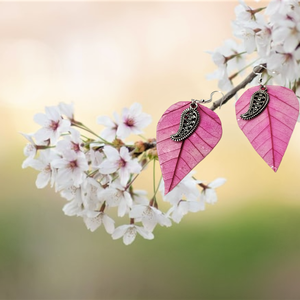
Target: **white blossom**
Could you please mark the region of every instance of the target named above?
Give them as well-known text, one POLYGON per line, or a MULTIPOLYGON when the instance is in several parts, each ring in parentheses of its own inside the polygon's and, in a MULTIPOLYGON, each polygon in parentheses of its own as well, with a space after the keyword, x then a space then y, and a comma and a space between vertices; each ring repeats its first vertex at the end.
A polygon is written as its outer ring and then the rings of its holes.
POLYGON ((263 18, 257 11, 246 4, 244 0, 239 0, 239 4, 235 9, 236 19, 235 23, 239 24, 239 26, 243 27, 243 25, 244 25, 250 28, 255 29, 258 25, 259 24, 263 22, 263 18))
POLYGON ((62 114, 63 114, 70 120, 74 120, 74 105, 73 103, 69 104, 67 104, 62 102, 60 103, 59 104, 59 108, 62 114))
POLYGON ((99 116, 97 119, 97 123, 105 126, 106 128, 102 131, 101 136, 106 140, 110 142, 112 142, 116 137, 117 130, 119 125, 119 117, 117 113, 115 111, 114 113, 114 120, 110 118, 107 116, 99 116))
POLYGON ((106 158, 99 166, 101 174, 110 174, 118 172, 120 179, 121 184, 124 186, 126 185, 130 177, 130 174, 134 173, 138 174, 142 168, 140 164, 138 163, 137 159, 132 159, 129 153, 129 151, 125 146, 121 147, 120 152, 116 149, 111 146, 105 146, 103 150, 105 154, 106 158))
POLYGON ((68 216, 81 216, 83 215, 83 211, 84 209, 82 203, 79 198, 76 198, 64 205, 63 210, 64 214, 68 216))
POLYGON ((63 154, 66 152, 68 152, 71 150, 77 153, 81 151, 83 151, 82 142, 79 131, 73 128, 70 128, 70 135, 67 135, 62 138, 64 139, 59 140, 57 143, 56 147, 57 151, 63 154))
POLYGON ((300 58, 300 48, 297 50, 291 53, 284 53, 283 48, 282 46, 278 46, 267 59, 267 61, 268 69, 273 71, 279 74, 278 78, 281 78, 281 82, 279 82, 283 85, 287 85, 287 81, 292 81, 296 80, 299 76, 299 66, 298 62, 300 58))
POLYGON ((183 180, 168 193, 164 196, 164 184, 163 179, 160 186, 160 190, 163 196, 164 201, 168 201, 169 202, 173 205, 177 205, 180 200, 184 197, 187 199, 192 200, 196 200, 200 197, 200 192, 197 186, 197 185, 201 182, 196 180, 192 177, 193 173, 194 172, 190 172, 189 174, 185 176, 183 180))
POLYGON ((81 185, 81 186, 84 191, 83 195, 82 196, 82 200, 84 208, 84 214, 89 217, 95 217, 100 209, 104 202, 104 201, 99 195, 103 189, 103 188, 99 182, 95 179, 91 177, 87 177, 81 185))
POLYGON ((249 54, 256 50, 256 46, 255 39, 256 33, 252 28, 248 27, 242 27, 238 26, 236 27, 239 29, 235 30, 235 34, 237 37, 242 39, 245 47, 245 49, 249 54))
POLYGON ((134 224, 129 224, 131 225, 122 225, 116 228, 112 235, 113 240, 114 239, 118 239, 122 237, 123 237, 123 241, 125 245, 131 244, 135 239, 138 232, 144 239, 152 240, 154 237, 153 233, 152 233, 141 227, 134 224))
POLYGON ((56 181, 57 185, 62 187, 68 185, 72 184, 78 187, 83 181, 86 177, 85 171, 89 170, 88 169, 88 165, 84 153, 80 152, 76 153, 75 151, 71 150, 65 152, 63 157, 53 160, 51 164, 53 168, 57 168, 57 174, 56 181))
POLYGON ((27 166, 29 166, 41 172, 38 175, 36 181, 36 185, 38 189, 46 187, 49 182, 50 182, 52 187, 55 177, 55 171, 52 166, 51 164, 53 160, 57 159, 58 155, 53 151, 51 149, 47 149, 42 151, 37 159, 32 159, 28 161, 27 166))
POLYGON ((124 139, 130 135, 131 134, 141 134, 143 129, 151 123, 152 119, 152 117, 148 114, 142 112, 142 106, 138 103, 133 103, 130 108, 124 108, 122 112, 121 120, 120 122, 116 133, 119 138, 124 139))
POLYGON ((112 182, 108 187, 98 192, 98 196, 101 201, 105 201, 107 207, 118 207, 118 217, 122 217, 129 212, 129 211, 132 206, 133 202, 132 198, 130 194, 125 188, 117 179, 116 181, 112 182))
POLYGON ((179 223, 184 215, 185 215, 189 212, 197 212, 202 211, 206 208, 205 207, 203 203, 199 201, 187 200, 180 200, 178 203, 178 204, 172 206, 167 213, 167 215, 171 215, 173 221, 177 223, 179 223))
POLYGON ((29 142, 30 143, 27 143, 23 151, 24 154, 27 158, 23 161, 22 166, 22 168, 25 168, 29 166, 29 161, 30 161, 36 156, 37 152, 37 147, 32 137, 33 137, 33 134, 29 134, 21 133, 29 142))
POLYGON ((166 226, 168 227, 172 225, 170 219, 159 210, 152 206, 146 205, 134 205, 129 214, 130 218, 134 218, 136 220, 134 221, 142 222, 143 225, 145 229, 151 232, 152 232, 157 224, 159 224, 162 226, 166 226))
POLYGON ((271 0, 268 5, 265 12, 268 15, 273 16, 277 16, 280 14, 284 15, 290 12, 291 10, 291 5, 296 4, 296 0, 271 0))
POLYGON ((269 56, 271 50, 272 34, 272 26, 268 25, 266 25, 261 28, 261 29, 255 36, 255 41, 257 49, 257 51, 260 57, 264 58, 269 56))
POLYGON ((284 18, 280 20, 277 20, 277 25, 274 29, 272 35, 273 42, 275 46, 278 45, 283 45, 283 51, 286 53, 290 53, 294 51, 300 42, 300 16, 296 15, 294 19, 288 19, 284 18))
POLYGON ((200 202, 204 203, 213 204, 217 202, 217 193, 216 195, 215 189, 219 187, 225 183, 226 181, 226 179, 222 178, 218 178, 216 179, 207 185, 207 188, 204 188, 202 192, 201 191, 200 202))
POLYGON ((84 217, 83 219, 86 226, 90 231, 94 232, 97 228, 103 224, 104 227, 107 233, 111 234, 114 232, 115 228, 114 223, 116 222, 106 214, 102 212, 99 212, 96 217, 84 217))
POLYGON ((43 127, 37 131, 34 135, 35 139, 39 142, 42 142, 50 139, 50 143, 54 145, 57 141, 62 133, 69 131, 70 127, 70 121, 62 118, 58 107, 55 106, 51 107, 45 107, 45 114, 39 113, 34 116, 34 121, 43 127))

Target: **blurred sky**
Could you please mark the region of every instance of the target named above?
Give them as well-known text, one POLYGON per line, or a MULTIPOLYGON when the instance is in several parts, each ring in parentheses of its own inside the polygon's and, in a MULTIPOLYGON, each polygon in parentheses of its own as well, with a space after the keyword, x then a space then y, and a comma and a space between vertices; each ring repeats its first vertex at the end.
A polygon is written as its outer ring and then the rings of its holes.
MULTIPOLYGON (((151 2, 0 2, 0 133, 1 139, 0 172, 3 192, 0 201, 11 212, 24 204, 22 194, 27 196, 26 209, 38 203, 29 198, 59 198, 51 190, 39 191, 34 187, 35 171, 20 169, 24 157, 22 152, 26 142, 19 132, 35 132, 39 126, 33 122, 33 114, 44 111, 45 106, 57 105, 61 101, 75 104, 75 117, 99 133, 102 128, 95 123, 98 115, 112 115, 113 111, 121 112, 122 108, 136 102, 141 103, 144 111, 152 115, 153 123, 145 132, 146 137, 154 137, 156 124, 165 110, 175 102, 209 97, 211 92, 218 89, 216 81, 207 81, 205 75, 214 71, 215 67, 206 51, 213 50, 231 36, 231 22, 234 18, 234 8, 239 1, 151 2), (15 201, 6 203, 8 193, 15 201)), ((300 131, 298 123, 277 174, 273 172, 253 149, 238 127, 235 119, 234 98, 217 112, 223 124, 223 138, 212 152, 196 169, 198 179, 210 181, 218 177, 227 177, 227 183, 218 190, 219 202, 204 213, 216 219, 259 201, 299 210, 299 165, 300 131)), ((55 204, 46 201, 39 208, 42 214, 53 209, 54 214, 61 215, 62 202, 55 204)), ((149 189, 152 183, 146 178, 138 181, 138 188, 149 189)), ((264 3, 248 2, 257 7, 264 3)), ((186 216, 197 222, 197 216, 186 216)), ((66 216, 66 223, 71 221, 66 216)))

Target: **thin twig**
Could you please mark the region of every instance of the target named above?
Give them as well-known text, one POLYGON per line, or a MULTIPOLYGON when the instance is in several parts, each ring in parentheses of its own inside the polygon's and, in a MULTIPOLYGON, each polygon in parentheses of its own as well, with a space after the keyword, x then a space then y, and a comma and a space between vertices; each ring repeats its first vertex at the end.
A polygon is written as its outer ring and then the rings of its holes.
POLYGON ((214 110, 220 106, 220 104, 224 105, 226 103, 240 90, 242 89, 249 83, 258 75, 254 73, 260 73, 266 68, 266 64, 262 64, 260 65, 255 67, 251 73, 239 84, 226 94, 225 96, 214 102, 210 108, 212 110, 214 110))

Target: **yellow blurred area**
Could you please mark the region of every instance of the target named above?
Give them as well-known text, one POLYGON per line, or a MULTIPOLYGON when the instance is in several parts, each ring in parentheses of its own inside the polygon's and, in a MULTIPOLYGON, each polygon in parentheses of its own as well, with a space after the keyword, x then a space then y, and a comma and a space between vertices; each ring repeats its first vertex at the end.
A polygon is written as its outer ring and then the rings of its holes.
MULTIPOLYGON (((81 220, 64 216, 61 209, 65 202, 51 189, 37 190, 35 186, 36 170, 20 169, 24 157, 22 153, 26 141, 18 132, 35 132, 39 126, 33 122, 33 115, 61 102, 75 103, 75 118, 99 133, 103 128, 96 123, 96 116, 110 115, 135 102, 141 103, 144 111, 152 115, 154 121, 145 131, 145 136, 154 138, 156 125, 163 112, 175 102, 201 98, 208 99, 211 92, 218 89, 216 81, 209 81, 204 77, 216 69, 207 51, 213 50, 231 36, 231 20, 235 19, 234 10, 239 1, 147 2, 21 2, 0 2, 0 133, 1 139, 0 172, 1 177, 0 247, 0 299, 11 299, 251 299, 300 299, 299 235, 297 229, 299 225, 300 130, 298 123, 278 172, 274 173, 259 156, 239 129, 235 118, 234 99, 216 111, 222 121, 223 137, 211 154, 196 167, 196 178, 209 182, 218 177, 226 177, 227 183, 218 189, 218 203, 203 212, 186 216, 182 224, 156 230, 154 241, 137 240, 131 247, 125 247, 121 241, 113 241, 101 228, 95 233, 88 232, 81 220)), ((136 180, 136 188, 152 191, 152 176, 150 170, 136 180)), ((246 1, 254 7, 266 6, 265 2, 246 1)))

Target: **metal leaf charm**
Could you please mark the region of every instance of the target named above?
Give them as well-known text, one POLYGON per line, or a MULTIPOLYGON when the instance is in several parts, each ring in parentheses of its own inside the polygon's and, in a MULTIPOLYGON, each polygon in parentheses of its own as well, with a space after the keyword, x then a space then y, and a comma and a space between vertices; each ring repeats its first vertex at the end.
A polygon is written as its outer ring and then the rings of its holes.
POLYGON ((260 90, 257 91, 252 95, 249 108, 247 112, 239 116, 245 120, 249 120, 259 115, 266 107, 269 101, 269 95, 267 92, 267 88, 265 87, 261 87, 260 90))
POLYGON ((193 102, 192 102, 189 108, 186 109, 182 112, 180 121, 180 125, 178 130, 176 134, 171 135, 170 138, 174 141, 178 142, 182 141, 188 137, 196 130, 198 125, 199 125, 200 120, 200 116, 198 111, 197 108, 198 107, 197 103, 193 102))

